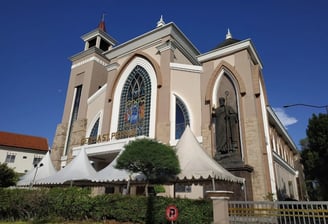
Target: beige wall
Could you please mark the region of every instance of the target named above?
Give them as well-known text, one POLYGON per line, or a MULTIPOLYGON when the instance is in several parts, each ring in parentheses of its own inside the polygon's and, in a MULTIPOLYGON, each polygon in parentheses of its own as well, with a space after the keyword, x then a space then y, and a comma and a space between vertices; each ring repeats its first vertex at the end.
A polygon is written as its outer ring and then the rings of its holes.
POLYGON ((13 163, 7 163, 7 166, 15 170, 15 172, 22 173, 24 173, 34 168, 33 163, 33 161, 35 157, 40 158, 42 159, 47 152, 48 151, 40 151, 25 149, 21 149, 3 146, 0 146, 0 163, 5 163, 7 155, 8 154, 15 155, 15 159, 13 163))
MULTIPOLYGON (((254 58, 254 54, 249 48, 245 48, 197 63, 197 58, 191 59, 193 50, 187 42, 180 45, 177 41, 184 41, 183 37, 178 38, 174 35, 158 36, 158 39, 149 40, 156 35, 156 31, 143 38, 138 38, 111 50, 104 55, 94 50, 89 49, 72 58, 73 62, 62 121, 57 129, 54 144, 55 154, 51 157, 56 160, 62 153, 73 102, 74 88, 78 85, 83 85, 80 107, 77 121, 73 126, 74 135, 72 139, 71 146, 77 145, 81 138, 89 133, 97 116, 101 118, 100 126, 101 134, 115 132, 117 128, 121 88, 123 86, 129 72, 127 69, 136 61, 147 68, 152 80, 152 94, 150 136, 164 143, 176 144, 174 132, 175 120, 175 96, 183 100, 188 110, 191 124, 191 129, 198 138, 206 152, 210 155, 214 155, 213 130, 211 110, 216 101, 214 87, 223 72, 229 74, 235 86, 238 100, 241 143, 243 162, 254 169, 250 175, 253 189, 253 200, 262 200, 273 188, 269 166, 270 160, 267 149, 265 131, 267 131, 266 108, 268 103, 261 68, 254 58)), ((280 148, 279 144, 272 146, 283 159, 293 166, 293 152, 287 149, 289 144, 283 144, 280 148), (284 152, 280 154, 279 149, 284 147, 284 152)), ((276 176, 278 171, 284 175, 280 169, 276 169, 276 176)), ((214 50, 208 54, 215 54, 214 50)))
MULTIPOLYGON (((191 123, 190 126, 195 136, 201 136, 201 96, 201 92, 199 84, 200 80, 200 74, 195 72, 191 72, 175 70, 171 70, 171 96, 175 97, 175 96, 179 97, 183 101, 187 108, 189 113, 191 123)), ((176 102, 171 102, 171 112, 174 117, 175 115, 175 105, 172 105, 176 102)), ((171 125, 175 128, 175 116, 171 121, 171 125)))
POLYGON ((286 198, 290 198, 294 199, 299 200, 298 194, 298 190, 297 186, 296 177, 295 173, 288 172, 288 170, 277 162, 276 163, 275 161, 274 166, 276 177, 277 189, 277 193, 281 200, 283 200, 286 198))

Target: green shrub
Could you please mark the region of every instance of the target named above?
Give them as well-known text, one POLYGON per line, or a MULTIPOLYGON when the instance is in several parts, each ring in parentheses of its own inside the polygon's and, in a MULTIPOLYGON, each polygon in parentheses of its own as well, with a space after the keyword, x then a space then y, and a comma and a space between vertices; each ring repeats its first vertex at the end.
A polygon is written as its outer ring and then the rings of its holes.
POLYGON ((99 195, 92 198, 89 188, 71 187, 66 188, 36 189, 31 190, 27 189, 0 189, 0 221, 15 221, 19 220, 31 221, 34 223, 43 223, 54 222, 58 223, 68 221, 77 221, 86 220, 93 221, 116 220, 121 222, 144 223, 169 223, 165 217, 165 211, 167 206, 173 204, 178 208, 179 215, 178 220, 174 223, 211 223, 213 218, 211 201, 205 200, 176 199, 163 197, 127 196, 117 194, 109 195, 99 195))

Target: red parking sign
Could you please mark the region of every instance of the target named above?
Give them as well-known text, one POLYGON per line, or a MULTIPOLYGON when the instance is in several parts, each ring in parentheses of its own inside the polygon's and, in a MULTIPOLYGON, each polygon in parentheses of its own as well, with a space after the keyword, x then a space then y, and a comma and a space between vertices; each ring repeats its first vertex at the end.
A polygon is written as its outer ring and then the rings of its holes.
POLYGON ((177 207, 173 205, 169 205, 166 209, 166 219, 169 221, 176 221, 178 217, 178 211, 177 207))

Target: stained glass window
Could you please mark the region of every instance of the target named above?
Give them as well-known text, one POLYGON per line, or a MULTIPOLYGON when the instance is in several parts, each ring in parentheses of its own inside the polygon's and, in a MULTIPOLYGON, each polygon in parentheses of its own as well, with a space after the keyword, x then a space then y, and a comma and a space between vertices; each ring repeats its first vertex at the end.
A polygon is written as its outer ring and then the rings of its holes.
POLYGON ((142 135, 149 136, 150 101, 151 97, 151 85, 150 78, 146 70, 142 66, 137 65, 132 71, 128 77, 124 85, 121 96, 119 118, 118 131, 116 134, 116 138, 124 138, 134 136, 138 136, 142 135))
POLYGON ((98 130, 99 124, 99 118, 98 118, 93 127, 90 133, 89 140, 88 139, 88 144, 95 144, 97 141, 98 130))
POLYGON ((189 125, 190 121, 189 120, 189 115, 186 107, 184 103, 177 97, 176 100, 176 121, 175 134, 175 138, 179 140, 184 131, 186 126, 189 125))

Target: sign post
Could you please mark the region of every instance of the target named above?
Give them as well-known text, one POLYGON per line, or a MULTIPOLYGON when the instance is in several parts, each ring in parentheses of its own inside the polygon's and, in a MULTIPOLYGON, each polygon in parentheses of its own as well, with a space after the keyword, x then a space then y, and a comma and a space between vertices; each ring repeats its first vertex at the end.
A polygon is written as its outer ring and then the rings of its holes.
POLYGON ((169 222, 170 220, 172 224, 173 224, 173 221, 176 221, 178 217, 178 211, 177 207, 173 205, 169 205, 168 207, 167 205, 166 212, 166 218, 169 222))

